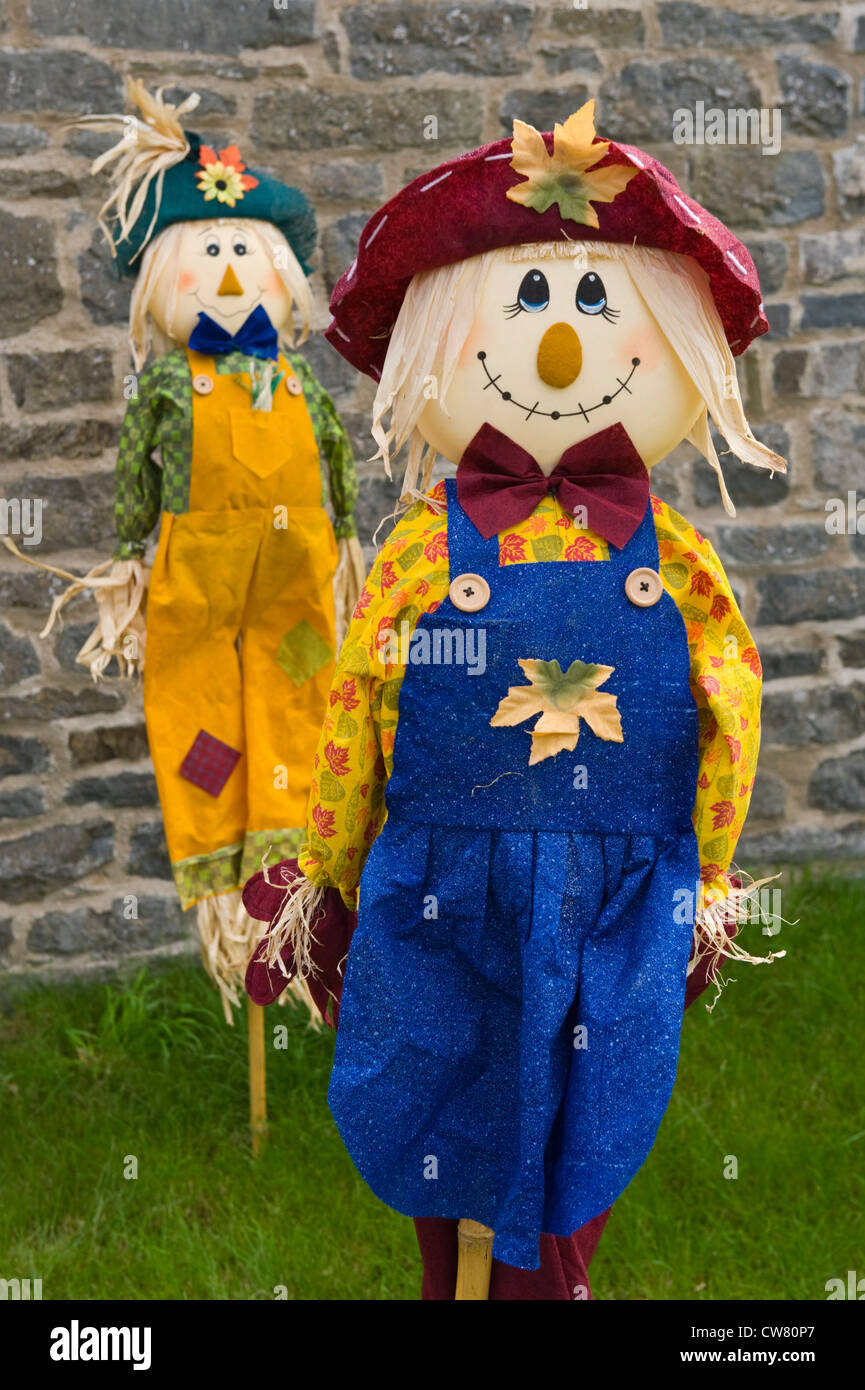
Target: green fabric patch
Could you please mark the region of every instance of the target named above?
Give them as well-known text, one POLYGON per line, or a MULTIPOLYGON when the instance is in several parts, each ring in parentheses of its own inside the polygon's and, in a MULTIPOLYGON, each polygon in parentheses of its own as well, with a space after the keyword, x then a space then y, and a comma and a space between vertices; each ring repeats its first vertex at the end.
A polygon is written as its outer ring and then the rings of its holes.
POLYGON ((335 656, 333 649, 306 620, 301 620, 282 637, 276 652, 276 661, 296 686, 300 686, 313 676, 335 656))
POLYGON ((296 858, 307 842, 307 833, 305 828, 293 828, 291 829, 277 829, 247 832, 244 843, 241 867, 241 884, 245 882, 261 869, 263 856, 268 852, 268 863, 271 868, 285 858, 296 858))
POLYGON ((243 846, 239 843, 218 850, 210 854, 192 857, 172 864, 172 872, 182 908, 186 909, 202 898, 242 887, 241 865, 243 846))

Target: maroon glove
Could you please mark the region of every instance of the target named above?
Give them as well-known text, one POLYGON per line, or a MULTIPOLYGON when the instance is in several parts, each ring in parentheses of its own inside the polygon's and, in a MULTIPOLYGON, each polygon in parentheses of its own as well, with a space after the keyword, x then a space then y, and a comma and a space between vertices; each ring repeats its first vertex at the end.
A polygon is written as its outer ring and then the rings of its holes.
MULTIPOLYGON (((311 942, 311 954, 316 973, 306 977, 306 984, 324 1022, 331 1028, 337 1025, 342 988, 344 964, 357 920, 357 914, 346 907, 337 888, 326 888, 320 917, 313 924, 314 938, 311 942)), ((295 859, 283 861, 268 873, 270 882, 261 871, 248 880, 243 890, 243 903, 251 917, 273 923, 283 903, 287 887, 303 876, 295 859)), ((265 962, 268 940, 266 936, 258 945, 246 970, 245 988, 249 997, 258 1005, 268 1005, 277 999, 297 973, 291 946, 287 944, 280 953, 287 975, 276 965, 269 967, 265 962)))

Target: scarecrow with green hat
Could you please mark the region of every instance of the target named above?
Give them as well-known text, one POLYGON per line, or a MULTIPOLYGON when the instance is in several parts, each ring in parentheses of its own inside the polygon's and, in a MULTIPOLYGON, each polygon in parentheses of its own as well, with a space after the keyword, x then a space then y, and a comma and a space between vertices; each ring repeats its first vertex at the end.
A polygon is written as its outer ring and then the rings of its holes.
POLYGON ((101 621, 78 657, 98 677, 114 657, 124 672, 143 669, 145 713, 174 879, 184 909, 197 904, 205 964, 222 992, 227 1019, 250 948, 250 924, 238 891, 269 849, 291 855, 303 842, 309 772, 334 667, 338 631, 353 607, 364 575, 353 512, 357 486, 351 447, 331 400, 301 356, 279 348, 279 336, 301 342, 308 332, 312 303, 307 281, 316 235, 315 213, 301 192, 247 166, 236 144, 212 148, 180 123, 199 102, 195 93, 175 107, 130 78, 126 87, 141 116, 92 116, 75 123, 91 130, 123 131, 122 139, 95 161, 93 172, 113 166, 116 181, 99 217, 120 273, 134 276, 129 337, 138 378, 124 419, 116 466, 115 513, 118 543, 111 566, 100 566, 74 588, 95 590, 101 621), (148 537, 159 524, 159 541, 149 574, 144 559, 148 537))

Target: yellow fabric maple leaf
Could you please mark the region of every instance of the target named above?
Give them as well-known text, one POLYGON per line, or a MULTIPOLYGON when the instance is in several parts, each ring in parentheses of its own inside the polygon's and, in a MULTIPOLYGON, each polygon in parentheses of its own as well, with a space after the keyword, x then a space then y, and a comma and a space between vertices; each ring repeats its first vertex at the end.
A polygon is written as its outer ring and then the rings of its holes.
POLYGON ((563 124, 555 124, 553 154, 548 154, 542 135, 531 125, 515 119, 512 142, 513 157, 510 166, 526 179, 507 190, 507 198, 543 213, 555 203, 564 218, 598 229, 599 219, 591 202, 611 202, 639 171, 621 164, 611 165, 602 169, 593 168, 608 152, 610 141, 601 140, 595 143, 594 101, 589 100, 563 124))
POLYGON ((582 717, 596 736, 609 741, 623 742, 621 720, 614 695, 597 689, 613 672, 615 668, 575 660, 564 673, 558 661, 525 659, 518 662, 531 683, 527 686, 511 686, 490 721, 492 727, 514 726, 537 714, 541 716, 531 730, 532 740, 529 765, 533 765, 564 750, 573 750, 577 745, 582 717))

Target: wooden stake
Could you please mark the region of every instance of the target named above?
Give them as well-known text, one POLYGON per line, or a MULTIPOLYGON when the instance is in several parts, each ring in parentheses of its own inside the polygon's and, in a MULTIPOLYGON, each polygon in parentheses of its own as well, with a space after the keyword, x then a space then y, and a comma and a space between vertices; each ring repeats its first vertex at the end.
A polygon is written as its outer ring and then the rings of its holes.
POLYGON ((463 1300, 488 1301, 492 1264, 492 1246, 494 1235, 493 1230, 471 1219, 461 1219, 458 1224, 458 1261, 455 1300, 463 1300))
POLYGON ((257 1157, 267 1136, 266 1085, 266 1064, 264 1019, 265 1009, 248 998, 248 1028, 250 1119, 252 1150, 257 1157))

